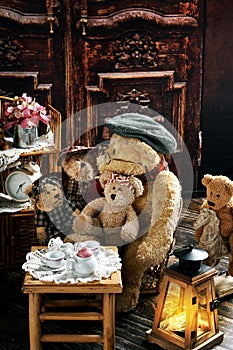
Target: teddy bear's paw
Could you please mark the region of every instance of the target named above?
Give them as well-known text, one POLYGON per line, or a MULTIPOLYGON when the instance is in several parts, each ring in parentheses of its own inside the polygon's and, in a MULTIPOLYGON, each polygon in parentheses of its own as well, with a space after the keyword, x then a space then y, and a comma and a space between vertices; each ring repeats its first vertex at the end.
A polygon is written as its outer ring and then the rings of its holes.
POLYGON ((37 227, 36 232, 36 234, 39 244, 42 245, 44 244, 47 238, 47 236, 46 227, 37 227))
POLYGON ((76 232, 82 232, 85 228, 87 224, 87 220, 88 220, 82 213, 76 217, 73 223, 73 231, 76 232))
POLYGON ((137 305, 139 297, 139 291, 132 288, 126 290, 121 294, 117 294, 116 297, 116 312, 127 312, 135 309, 137 305))
POLYGON ((133 222, 131 222, 126 224, 122 227, 120 235, 122 239, 123 240, 128 243, 131 242, 137 238, 138 233, 138 229, 133 222))

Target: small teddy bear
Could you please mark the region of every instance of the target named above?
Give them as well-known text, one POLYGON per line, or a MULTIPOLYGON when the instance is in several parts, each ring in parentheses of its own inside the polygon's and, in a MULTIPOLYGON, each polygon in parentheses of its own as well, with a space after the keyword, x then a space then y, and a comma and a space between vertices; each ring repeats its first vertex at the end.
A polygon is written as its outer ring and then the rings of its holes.
MULTIPOLYGON (((207 174, 202 178, 202 183, 206 188, 206 199, 202 205, 201 208, 202 211, 204 207, 214 211, 219 221, 219 232, 221 236, 224 241, 224 245, 228 248, 229 258, 229 262, 228 271, 229 275, 233 276, 233 182, 228 177, 220 175, 218 176, 214 176, 207 174)), ((205 225, 204 225, 196 229, 195 235, 197 242, 200 242, 203 232, 205 225)))
POLYGON ((72 146, 65 149, 60 153, 58 164, 63 168, 62 180, 64 193, 66 198, 73 203, 81 211, 85 207, 86 203, 93 199, 98 195, 95 185, 95 156, 93 152, 94 147, 78 146, 72 146))
POLYGON ((28 194, 34 204, 35 210, 35 224, 38 241, 42 244, 47 244, 50 239, 54 237, 59 237, 63 240, 67 234, 72 232, 72 228, 74 217, 80 213, 80 212, 73 203, 65 198, 62 188, 62 182, 58 175, 53 174, 49 175, 45 175, 35 182, 31 190, 28 194))
POLYGON ((77 232, 76 239, 81 240, 92 239, 96 239, 104 245, 114 245, 119 247, 136 239, 139 231, 139 223, 137 215, 132 205, 136 197, 142 195, 143 191, 142 182, 137 178, 133 176, 128 177, 115 174, 111 174, 110 178, 105 185, 104 192, 104 197, 96 199, 87 204, 87 205, 76 219, 75 219, 73 227, 74 232, 77 232))

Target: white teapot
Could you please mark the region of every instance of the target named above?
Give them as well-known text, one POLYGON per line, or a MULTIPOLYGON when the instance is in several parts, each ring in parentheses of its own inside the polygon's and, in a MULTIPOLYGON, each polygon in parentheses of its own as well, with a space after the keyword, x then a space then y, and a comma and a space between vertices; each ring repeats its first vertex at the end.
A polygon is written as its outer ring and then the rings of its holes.
POLYGON ((73 267, 76 273, 81 276, 84 277, 86 277, 92 274, 95 270, 97 266, 97 261, 91 250, 85 247, 82 247, 78 252, 78 253, 72 256, 73 263, 73 267))

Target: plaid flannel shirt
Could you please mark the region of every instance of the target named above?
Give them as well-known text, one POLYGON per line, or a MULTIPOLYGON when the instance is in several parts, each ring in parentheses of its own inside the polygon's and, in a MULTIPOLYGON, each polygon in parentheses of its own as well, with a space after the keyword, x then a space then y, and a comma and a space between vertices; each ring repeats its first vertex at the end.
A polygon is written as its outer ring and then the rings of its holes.
POLYGON ((68 234, 72 232, 72 227, 74 218, 73 213, 77 207, 73 203, 65 199, 62 206, 56 208, 49 212, 42 211, 37 209, 35 215, 35 227, 46 227, 47 235, 47 242, 51 238, 59 236, 63 239, 68 234))

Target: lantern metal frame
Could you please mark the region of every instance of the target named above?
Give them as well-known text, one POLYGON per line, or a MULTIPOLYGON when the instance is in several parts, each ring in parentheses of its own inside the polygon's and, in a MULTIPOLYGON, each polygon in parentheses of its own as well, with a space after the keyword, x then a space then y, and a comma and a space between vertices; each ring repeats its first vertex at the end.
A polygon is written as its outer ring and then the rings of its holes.
MULTIPOLYGON (((215 345, 221 343, 223 339, 223 332, 219 331, 217 309, 218 301, 215 294, 214 277, 217 273, 215 269, 203 264, 197 272, 190 275, 182 272, 178 262, 164 269, 164 276, 160 294, 154 318, 152 329, 146 332, 146 340, 150 343, 156 344, 165 349, 170 350, 191 350, 209 349, 215 345), (184 323, 184 328, 182 332, 178 332, 170 329, 163 325, 169 323, 169 317, 163 321, 166 305, 169 288, 175 285, 180 292, 178 296, 174 296, 174 302, 177 297, 177 305, 182 305, 183 309, 184 323), (200 305, 205 300, 205 306, 204 310, 207 328, 200 332, 200 313, 199 315, 200 305)), ((174 309, 172 311, 175 318, 177 316, 174 309)), ((179 324, 176 325, 179 329, 179 324)))

